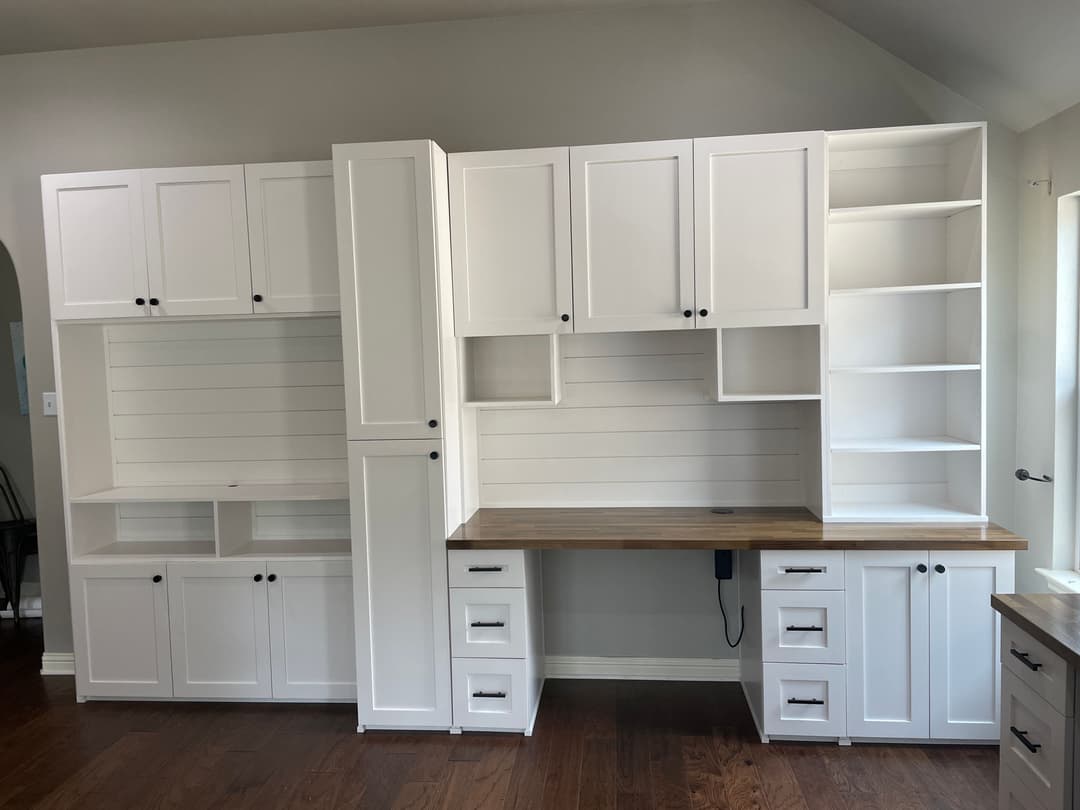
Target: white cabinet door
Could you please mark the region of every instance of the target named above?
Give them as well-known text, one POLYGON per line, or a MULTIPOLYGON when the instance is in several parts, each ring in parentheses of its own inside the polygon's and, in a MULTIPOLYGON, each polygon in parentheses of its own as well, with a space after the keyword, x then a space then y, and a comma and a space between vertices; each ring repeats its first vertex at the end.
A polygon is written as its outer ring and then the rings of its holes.
POLYGON ((267 567, 273 697, 286 699, 354 699, 356 692, 352 564, 347 560, 334 561, 269 561, 267 567))
POLYGON ((410 141, 397 143, 334 145, 333 152, 347 412, 348 439, 411 439, 439 437, 440 394, 438 297, 436 272, 431 141, 410 141))
POLYGON ((824 315, 825 172, 823 131, 698 139, 694 141, 696 239, 696 299, 699 310, 708 310, 709 316, 698 321, 699 326, 748 326, 822 323, 824 315))
POLYGON ((266 572, 265 562, 216 560, 195 562, 170 562, 168 566, 169 604, 174 690, 177 697, 208 698, 269 698, 271 693, 270 650, 266 572))
POLYGON ((152 313, 162 315, 249 314, 253 312, 243 166, 237 165, 143 170, 142 175, 152 313))
POLYGON ((165 564, 142 563, 121 565, 72 565, 71 582, 77 694, 81 697, 133 697, 160 698, 174 695, 170 661, 169 620, 165 564))
POLYGON ((1011 552, 959 551, 930 553, 930 735, 938 739, 979 740, 998 740, 1000 729, 1000 616, 989 606, 992 593, 1012 593, 1014 586, 1014 558, 1011 552))
POLYGON ((572 244, 574 291, 574 325, 577 332, 691 329, 695 324, 693 230, 693 155, 692 140, 577 147, 571 147, 572 244))
POLYGON ((246 184, 248 225, 250 238, 252 295, 255 313, 312 312, 339 310, 339 287, 335 224, 332 161, 247 164, 244 168, 246 184))
POLYGON ((358 715, 360 726, 404 728, 448 728, 451 724, 451 694, 446 535, 440 441, 349 442, 349 470, 356 614, 358 715))
POLYGON ((926 552, 849 551, 845 554, 848 649, 848 736, 855 738, 927 738, 929 733, 929 589, 928 556, 926 552))
POLYGON ((42 176, 43 215, 51 308, 53 319, 99 318, 149 315, 148 282, 141 171, 129 170, 42 176))
POLYGON ((569 148, 553 148, 455 154, 448 156, 454 283, 455 332, 458 337, 573 332, 570 230, 569 148))

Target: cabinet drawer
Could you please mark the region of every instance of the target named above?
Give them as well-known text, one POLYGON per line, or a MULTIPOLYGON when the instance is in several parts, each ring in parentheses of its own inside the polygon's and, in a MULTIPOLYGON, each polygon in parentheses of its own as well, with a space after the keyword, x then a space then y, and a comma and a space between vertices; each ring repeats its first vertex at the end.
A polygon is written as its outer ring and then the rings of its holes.
POLYGON ((1073 705, 1067 662, 1010 621, 1002 619, 1002 632, 1001 657, 1005 668, 1012 672, 1017 678, 1049 703, 1057 711, 1070 717, 1073 713, 1073 705))
POLYGON ((1071 776, 1072 739, 1068 732, 1069 721, 1010 672, 1006 671, 1003 676, 1002 720, 1000 754, 1001 767, 1011 769, 1038 803, 1048 808, 1070 807, 1072 793, 1071 776))
POLYGON ((526 665, 524 660, 504 659, 454 658, 452 664, 454 725, 466 729, 481 729, 515 731, 524 731, 527 723, 527 692, 526 665))
POLYGON ((1048 810, 1036 800, 1031 792, 1010 767, 1003 765, 999 767, 999 810, 1048 810))
POLYGON ((767 662, 842 664, 846 659, 844 591, 789 591, 773 590, 762 592, 762 628, 763 660, 767 662))
POLYGON ((841 665, 767 663, 763 665, 764 714, 763 724, 766 735, 788 735, 818 737, 846 737, 846 712, 845 667, 841 665))
POLYGON ((802 590, 843 590, 845 581, 844 572, 844 551, 762 551, 761 556, 761 589, 802 590))
POLYGON ((496 550, 452 550, 448 552, 449 576, 449 584, 451 588, 475 588, 479 587, 522 588, 525 584, 525 552, 521 550, 500 551, 496 550))
POLYGON ((458 588, 450 590, 451 641, 452 657, 525 658, 527 628, 524 590, 508 588, 458 588))

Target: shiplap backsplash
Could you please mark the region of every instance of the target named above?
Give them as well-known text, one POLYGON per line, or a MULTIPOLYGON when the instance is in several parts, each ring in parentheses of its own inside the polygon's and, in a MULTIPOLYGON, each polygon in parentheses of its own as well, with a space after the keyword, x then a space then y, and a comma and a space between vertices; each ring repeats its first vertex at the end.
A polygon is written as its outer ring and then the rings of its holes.
POLYGON ((304 318, 109 326, 107 332, 115 481, 118 486, 173 483, 292 482, 346 481, 344 395, 340 329, 338 318, 304 318))
POLYGON ((485 507, 663 505, 805 505, 807 501, 803 454, 806 408, 819 408, 814 402, 748 403, 716 403, 706 394, 710 365, 715 363, 714 333, 708 330, 661 332, 568 335, 559 340, 565 392, 557 407, 529 409, 482 409, 478 415, 480 505, 485 507))

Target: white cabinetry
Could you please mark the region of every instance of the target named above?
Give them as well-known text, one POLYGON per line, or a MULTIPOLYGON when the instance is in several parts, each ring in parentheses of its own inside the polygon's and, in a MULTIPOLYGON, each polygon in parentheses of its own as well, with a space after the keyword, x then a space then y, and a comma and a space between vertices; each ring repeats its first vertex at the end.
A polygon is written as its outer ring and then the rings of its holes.
POLYGON ((699 325, 724 326, 754 326, 822 323, 824 315, 825 137, 823 131, 698 139, 694 140, 696 276, 696 304, 699 310, 699 325))
POLYGON ((144 170, 142 180, 144 196, 148 262, 152 311, 162 315, 199 315, 252 313, 251 282, 243 166, 237 165, 144 170))
POLYGON ((336 242, 332 161, 247 164, 244 168, 246 185, 248 226, 250 234, 252 295, 255 313, 335 311, 339 309, 339 285, 336 242))
POLYGON ((454 232, 453 249, 455 316, 455 332, 458 337, 543 334, 572 331, 573 292, 571 279, 569 148, 556 148, 455 154, 448 157, 451 221, 454 232))
POLYGON ((693 190, 693 141, 677 141, 570 147, 574 284, 574 323, 576 332, 691 329, 709 314, 694 313, 693 190))
POLYGON ((136 564, 75 565, 71 569, 71 585, 76 668, 76 686, 78 696, 149 698, 172 697, 173 691, 170 646, 168 601, 165 562, 136 564))

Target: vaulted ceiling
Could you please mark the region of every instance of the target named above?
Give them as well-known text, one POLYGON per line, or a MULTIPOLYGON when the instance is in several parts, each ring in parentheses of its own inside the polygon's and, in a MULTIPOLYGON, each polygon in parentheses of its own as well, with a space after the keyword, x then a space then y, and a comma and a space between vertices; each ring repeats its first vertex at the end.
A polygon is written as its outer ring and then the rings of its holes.
MULTIPOLYGON (((991 118, 1021 131, 1080 101, 1080 0, 805 0, 984 109, 991 118)), ((615 7, 678 5, 684 0, 0 0, 0 54, 243 35, 342 28, 615 7)))

